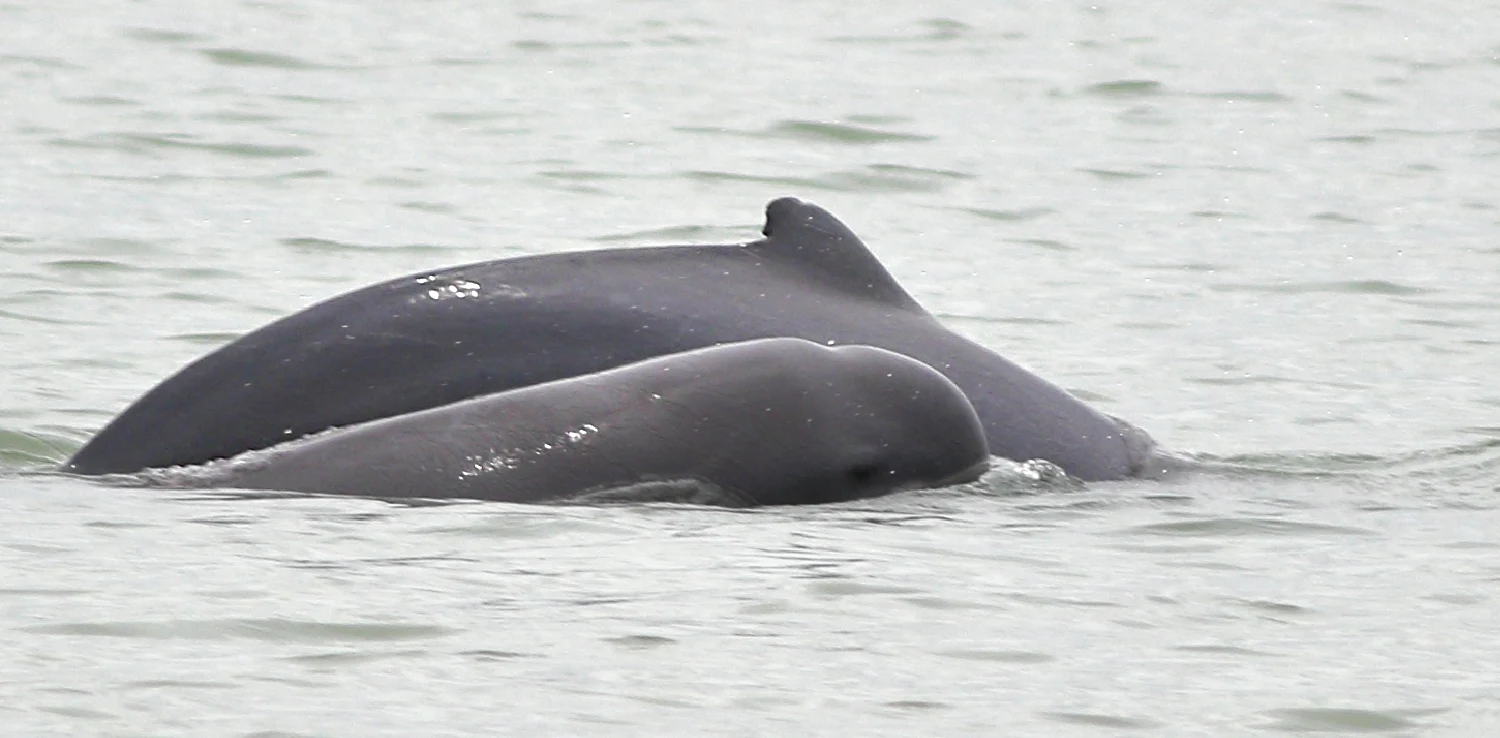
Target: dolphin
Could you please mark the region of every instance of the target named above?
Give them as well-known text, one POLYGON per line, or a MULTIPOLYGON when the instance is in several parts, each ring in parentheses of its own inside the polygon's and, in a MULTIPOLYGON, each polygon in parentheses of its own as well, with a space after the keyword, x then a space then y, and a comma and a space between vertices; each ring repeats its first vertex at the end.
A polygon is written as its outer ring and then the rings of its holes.
POLYGON ((679 500, 736 506, 811 504, 871 498, 903 490, 974 481, 988 467, 989 455, 982 425, 964 393, 942 374, 909 357, 869 346, 828 347, 796 338, 769 338, 697 349, 341 428, 201 466, 153 470, 141 476, 160 485, 225 487, 396 498, 465 498, 512 502, 660 499, 663 491, 676 491, 679 500))
POLYGON ((826 345, 866 344, 909 356, 942 372, 968 396, 983 424, 991 453, 1013 460, 1046 459, 1082 481, 1128 478, 1147 470, 1155 444, 1145 431, 1091 407, 1050 382, 947 328, 906 292, 852 231, 823 208, 788 196, 768 203, 762 239, 750 243, 605 249, 501 259, 413 274, 339 295, 259 328, 193 362, 146 393, 106 425, 61 468, 76 474, 130 473, 148 468, 197 464, 271 446, 329 429, 428 409, 491 393, 589 374, 658 356, 758 338, 795 337, 826 345))

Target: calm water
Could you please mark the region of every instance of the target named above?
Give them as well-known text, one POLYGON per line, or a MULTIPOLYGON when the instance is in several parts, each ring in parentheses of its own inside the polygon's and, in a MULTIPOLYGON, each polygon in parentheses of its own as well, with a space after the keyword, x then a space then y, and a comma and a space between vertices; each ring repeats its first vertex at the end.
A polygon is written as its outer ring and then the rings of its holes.
POLYGON ((0 4, 0 518, 0 721, 7 735, 209 736, 522 735, 1264 735, 1303 731, 1482 736, 1500 731, 1500 535, 1500 40, 1497 2, 884 3, 878 12, 829 1, 769 6, 706 2, 402 3, 284 2, 112 3, 0 4), (679 507, 540 508, 478 503, 405 508, 371 500, 250 498, 113 489, 45 474, 133 398, 192 358, 308 303, 388 277, 465 261, 573 248, 752 239, 769 198, 810 198, 848 221, 916 297, 957 328, 1153 434, 1203 468, 1167 481, 1074 485, 1003 465, 978 485, 820 509, 728 511, 679 507))

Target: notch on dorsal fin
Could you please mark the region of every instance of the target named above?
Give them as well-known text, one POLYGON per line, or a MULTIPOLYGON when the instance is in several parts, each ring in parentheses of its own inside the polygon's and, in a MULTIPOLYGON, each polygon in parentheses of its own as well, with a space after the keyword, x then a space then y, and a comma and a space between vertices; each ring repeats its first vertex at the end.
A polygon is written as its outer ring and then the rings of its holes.
POLYGON ((772 200, 766 207, 766 222, 763 228, 764 239, 751 243, 747 247, 793 264, 804 270, 811 279, 850 294, 908 309, 922 310, 920 306, 898 283, 852 231, 826 210, 791 196, 772 200))

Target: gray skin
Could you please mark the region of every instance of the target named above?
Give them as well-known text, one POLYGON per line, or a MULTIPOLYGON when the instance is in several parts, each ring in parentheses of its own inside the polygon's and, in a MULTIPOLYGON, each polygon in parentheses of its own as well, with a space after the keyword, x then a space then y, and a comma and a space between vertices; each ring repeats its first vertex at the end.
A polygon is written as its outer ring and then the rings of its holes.
POLYGON ((1058 387, 945 327, 906 293, 854 234, 826 210, 793 198, 781 198, 767 205, 763 239, 748 244, 611 249, 505 259, 416 274, 346 293, 253 331, 180 370, 123 411, 63 466, 63 471, 82 474, 128 473, 152 467, 201 464, 325 430, 453 403, 467 398, 600 371, 656 356, 764 337, 798 337, 824 344, 863 344, 893 350, 935 367, 964 390, 983 421, 991 453, 1014 460, 1046 459, 1083 481, 1125 478, 1148 468, 1154 444, 1145 432, 1093 409, 1058 387))
POLYGON ((550 382, 332 431, 202 467, 155 472, 157 483, 396 498, 463 498, 518 502, 561 500, 624 489, 623 499, 665 488, 693 490, 692 501, 737 505, 783 505, 825 503, 875 497, 901 490, 973 481, 987 468, 989 455, 979 418, 960 388, 927 365, 883 349, 860 346, 829 348, 799 339, 779 338, 724 345, 661 357, 585 376, 550 382))

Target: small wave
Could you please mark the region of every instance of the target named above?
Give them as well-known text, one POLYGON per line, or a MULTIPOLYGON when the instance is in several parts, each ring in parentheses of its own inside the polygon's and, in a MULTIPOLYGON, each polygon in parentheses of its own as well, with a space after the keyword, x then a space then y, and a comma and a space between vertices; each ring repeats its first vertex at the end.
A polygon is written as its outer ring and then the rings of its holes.
POLYGON ((357 253, 361 252, 382 253, 410 253, 415 254, 444 253, 450 251, 448 247, 432 244, 417 243, 397 245, 379 245, 359 244, 315 237, 282 238, 279 243, 287 248, 302 252, 313 253, 344 252, 357 253))
POLYGON ((1490 509, 1500 503, 1500 438, 1490 437, 1474 442, 1386 455, 1350 453, 1278 453, 1220 456, 1193 453, 1182 457, 1179 474, 1206 474, 1228 481, 1280 480, 1328 483, 1356 494, 1349 502, 1361 508, 1384 507, 1405 507, 1411 505, 1490 509), (1446 490, 1439 496, 1413 494, 1413 488, 1446 490))
POLYGON ((1057 465, 1040 459, 1018 462, 992 456, 989 470, 976 482, 965 485, 960 485, 952 489, 980 491, 985 494, 996 495, 1032 495, 1053 492, 1076 491, 1084 489, 1084 483, 1070 476, 1057 465))
POLYGON ((58 147, 111 150, 134 155, 153 155, 160 152, 175 150, 190 150, 244 159, 270 159, 307 157, 316 153, 311 149, 299 146, 283 146, 243 142, 211 142, 199 141, 182 134, 112 133, 78 138, 61 138, 53 139, 47 143, 58 147))
POLYGON ((221 66, 232 67, 257 67, 296 71, 341 69, 338 67, 320 64, 289 55, 267 52, 261 52, 229 48, 200 49, 200 52, 212 62, 221 66))
POLYGON ((873 128, 843 123, 801 120, 783 120, 765 131, 767 136, 812 142, 825 142, 847 144, 868 144, 898 142, 920 142, 934 140, 934 136, 873 128))
POLYGON ((1422 727, 1420 723, 1408 718, 1444 711, 1409 710, 1377 711, 1358 709, 1330 708, 1285 708, 1270 710, 1265 714, 1274 721, 1259 727, 1280 732, 1384 733, 1389 732, 1404 733, 1422 727))
POLYGON ((666 503, 735 508, 756 506, 755 501, 736 491, 723 488, 708 482, 694 479, 675 480, 652 480, 608 489, 586 492, 557 502, 564 504, 590 505, 644 503, 666 503))
POLYGON ((974 175, 960 172, 887 164, 875 164, 860 169, 831 172, 812 177, 767 176, 718 171, 689 171, 680 175, 693 180, 712 183, 746 183, 839 192, 864 192, 907 193, 935 192, 946 190, 954 181, 972 179, 974 175))
POLYGON ((1207 519, 1146 524, 1126 529, 1120 532, 1127 535, 1138 535, 1199 538, 1206 537, 1284 536, 1312 536, 1325 535, 1348 536, 1370 536, 1376 534, 1372 531, 1353 527, 1266 518, 1234 517, 1217 517, 1207 519))
POLYGON ((659 228, 593 237, 591 240, 598 242, 627 242, 634 243, 647 242, 696 243, 732 243, 753 240, 754 228, 699 225, 689 225, 659 228))
POLYGON ((745 130, 716 127, 679 127, 675 129, 680 132, 760 139, 773 139, 790 140, 811 143, 826 143, 850 145, 867 145, 889 143, 924 142, 934 140, 936 136, 891 130, 845 122, 786 119, 759 130, 745 130))
POLYGON ((1220 91, 1216 92, 1199 93, 1191 96, 1207 99, 1229 102, 1284 103, 1292 102, 1293 98, 1281 93, 1270 91, 1220 91))
POLYGON ((54 317, 40 316, 0 309, 0 319, 4 319, 20 321, 44 325, 99 325, 99 322, 70 319, 62 319, 54 317))
POLYGON ((155 43, 170 44, 177 44, 202 41, 207 38, 198 34, 142 27, 127 30, 124 35, 133 39, 155 43))
POLYGON ((837 36, 827 39, 834 43, 883 45, 892 44, 923 44, 935 41, 939 42, 956 40, 970 36, 973 30, 971 26, 961 21, 944 18, 932 18, 915 23, 915 32, 886 35, 846 36, 837 36))
POLYGON ((1153 80, 1119 80, 1091 85, 1083 89, 1084 94, 1103 97, 1118 98, 1139 98, 1159 96, 1163 93, 1164 87, 1161 82, 1153 80))
POLYGON ((1055 209, 1048 207, 1040 207, 1009 209, 992 209, 975 207, 958 209, 985 219, 1006 222, 1025 222, 1039 219, 1057 213, 1055 209))
POLYGON ((16 431, 0 428, 0 470, 27 473, 45 472, 54 469, 81 446, 79 442, 67 437, 33 431, 16 431))
POLYGON ((368 642, 424 640, 457 633, 455 629, 439 626, 367 622, 363 623, 304 621, 280 619, 223 619, 219 620, 185 620, 130 622, 88 622, 54 623, 19 628, 29 632, 46 634, 160 640, 205 640, 246 639, 288 643, 368 642))
POLYGON ((1211 285, 1209 289, 1216 292, 1238 292, 1294 294, 1338 293, 1349 294, 1363 294, 1397 296, 1410 296, 1430 294, 1437 290, 1400 284, 1385 280, 1350 280, 1352 281, 1299 283, 1285 282, 1274 284, 1242 284, 1228 283, 1211 285))
POLYGON ((1087 168, 1082 168, 1077 171, 1092 175, 1102 180, 1110 181, 1127 180, 1137 180, 1148 179, 1156 176, 1157 172, 1114 170, 1087 168))

